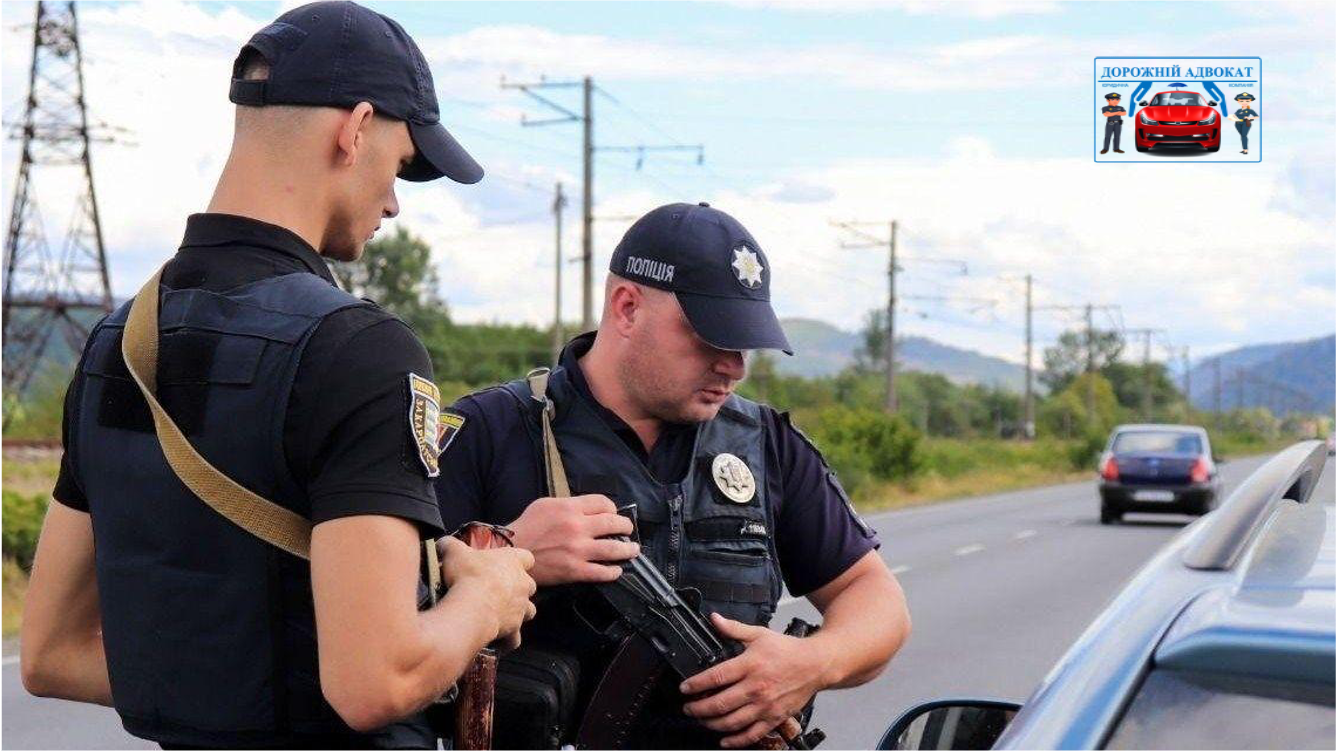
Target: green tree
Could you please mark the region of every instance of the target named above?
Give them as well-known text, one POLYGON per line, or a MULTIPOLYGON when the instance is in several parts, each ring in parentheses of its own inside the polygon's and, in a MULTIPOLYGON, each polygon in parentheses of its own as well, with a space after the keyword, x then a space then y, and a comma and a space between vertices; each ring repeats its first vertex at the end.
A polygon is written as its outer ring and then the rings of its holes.
POLYGON ((882 309, 872 309, 865 315, 863 327, 860 332, 862 343, 854 353, 855 365, 859 370, 867 372, 880 372, 885 369, 887 360, 886 347, 886 336, 887 328, 886 311, 882 309))
POLYGON ((1107 434, 1119 421, 1119 407, 1110 381, 1098 374, 1080 374, 1064 389, 1041 403, 1038 413, 1039 428, 1044 434, 1065 438, 1082 438, 1086 433, 1107 434), (1087 405, 1089 382, 1095 382, 1090 386, 1094 391, 1094 418, 1090 415, 1087 405))
POLYGON ((1127 409, 1129 415, 1141 417, 1143 393, 1150 377, 1150 386, 1152 413, 1153 419, 1165 419, 1170 409, 1183 401, 1182 394, 1176 386, 1163 363, 1133 364, 1117 360, 1105 365, 1099 372, 1110 382, 1120 406, 1127 409))
MULTIPOLYGON (((1062 391, 1079 375, 1086 372, 1088 354, 1085 330, 1070 330, 1062 333, 1054 345, 1044 349, 1044 368, 1039 377, 1052 394, 1062 391)), ((1096 372, 1115 361, 1123 350, 1124 343, 1118 331, 1094 329, 1092 334, 1093 366, 1096 372)))
POLYGON ((431 248, 424 240, 412 234, 403 225, 397 225, 394 234, 368 242, 359 261, 333 264, 335 274, 344 287, 357 296, 370 299, 415 327, 432 325, 449 320, 448 309, 438 292, 439 278, 431 259, 431 248))

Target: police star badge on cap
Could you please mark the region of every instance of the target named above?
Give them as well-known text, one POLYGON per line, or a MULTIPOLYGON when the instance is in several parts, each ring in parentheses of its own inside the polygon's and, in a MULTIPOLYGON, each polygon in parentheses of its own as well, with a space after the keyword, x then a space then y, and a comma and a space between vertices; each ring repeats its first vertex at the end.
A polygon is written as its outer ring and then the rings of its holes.
POLYGON ((439 388, 431 381, 411 372, 407 376, 410 395, 408 419, 410 431, 414 440, 419 458, 425 469, 428 477, 437 477, 439 473, 440 435, 441 417, 439 388))
POLYGON ((749 289, 759 288, 762 284, 762 273, 764 268, 756 253, 746 245, 741 245, 733 250, 733 260, 731 265, 736 272, 738 282, 749 289))
POLYGON ((712 477, 717 487, 726 498, 737 504, 748 504, 756 495, 756 481, 750 469, 739 457, 729 453, 721 453, 712 460, 712 477))

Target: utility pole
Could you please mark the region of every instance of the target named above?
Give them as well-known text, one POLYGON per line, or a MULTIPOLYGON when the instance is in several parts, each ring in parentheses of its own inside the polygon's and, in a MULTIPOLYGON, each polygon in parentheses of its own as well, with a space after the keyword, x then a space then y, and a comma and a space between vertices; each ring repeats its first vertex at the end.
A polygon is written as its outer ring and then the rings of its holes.
POLYGON ((4 249, 3 324, 3 390, 8 394, 21 395, 51 352, 50 342, 56 334, 75 356, 81 351, 95 317, 113 310, 108 268, 91 165, 91 142, 110 142, 112 138, 92 132, 108 130, 103 123, 90 123, 86 102, 76 8, 74 2, 37 2, 28 95, 23 120, 8 135, 22 142, 19 170, 4 249), (37 196, 61 199, 46 206, 53 213, 73 216, 60 244, 48 243, 37 196), (51 181, 39 191, 40 177, 51 181))
POLYGON ((1095 370, 1093 305, 1088 303, 1085 307, 1084 319, 1085 323, 1085 333, 1087 352, 1086 368, 1087 380, 1087 397, 1086 401, 1088 413, 1088 424, 1093 424, 1095 420, 1095 389, 1094 376, 1095 370))
POLYGON ((1023 435, 1028 439, 1034 439, 1035 433, 1034 399, 1033 384, 1033 307, 1032 290, 1033 280, 1032 275, 1028 273, 1025 278, 1025 368, 1024 409, 1024 420, 1023 435))
MULTIPOLYGON (((897 221, 893 220, 888 223, 851 221, 831 223, 861 240, 857 242, 842 242, 841 248, 886 248, 888 252, 888 299, 886 313, 886 326, 884 346, 886 360, 885 367, 886 382, 884 403, 885 411, 894 415, 899 408, 896 390, 895 329, 895 312, 897 300, 896 277, 900 269, 897 254, 897 221), (881 226, 885 224, 889 227, 889 235, 887 240, 859 229, 865 226, 881 226)), ((944 263, 959 266, 962 274, 967 273, 966 261, 949 259, 915 258, 908 260, 935 263, 944 263)))
POLYGON ((885 407, 887 412, 896 414, 898 407, 895 378, 896 374, 895 343, 896 277, 897 266, 896 249, 897 223, 894 219, 889 225, 890 231, 888 247, 889 254, 888 269, 888 297, 885 348, 887 358, 885 407))
POLYGON ((1221 418, 1222 404, 1221 360, 1219 356, 1212 360, 1214 381, 1213 388, 1213 401, 1214 423, 1219 427, 1221 418))
POLYGON ((1126 334, 1142 336, 1144 345, 1142 362, 1143 372, 1143 381, 1141 399, 1141 417, 1144 422, 1150 422, 1152 414, 1152 383, 1150 354, 1151 350, 1151 339, 1153 334, 1162 333, 1164 329, 1146 328, 1126 330, 1126 334))
POLYGON ((578 122, 582 123, 582 250, 580 258, 582 265, 582 308, 581 331, 589 331, 594 328, 593 291, 594 161, 595 151, 635 151, 638 155, 638 170, 647 152, 693 150, 697 152, 697 164, 704 162, 704 145, 675 145, 595 146, 594 139, 593 93, 597 90, 612 99, 611 95, 595 86, 590 76, 585 76, 579 81, 549 81, 541 76, 539 82, 517 83, 508 82, 503 78, 500 85, 502 89, 516 89, 543 105, 558 113, 558 117, 533 120, 522 114, 521 126, 540 126, 578 122), (540 94, 535 90, 579 87, 582 91, 582 110, 580 114, 540 94))
POLYGON ((582 308, 581 331, 588 332, 594 328, 593 319, 593 181, 594 157, 592 97, 593 87, 592 78, 588 75, 582 78, 583 98, 583 148, 582 239, 582 308))
POLYGON ((562 215, 567 203, 563 190, 563 183, 558 181, 555 186, 555 195, 552 207, 555 227, 555 281, 553 336, 553 363, 557 363, 564 340, 562 317, 562 269, 564 265, 562 246, 562 215))
POLYGON ((1093 314, 1095 310, 1110 310, 1119 309, 1118 305, 1109 304, 1105 305, 1088 303, 1083 305, 1055 305, 1033 306, 1033 310, 1082 311, 1084 323, 1084 341, 1086 352, 1086 361, 1085 372, 1087 376, 1086 403, 1088 424, 1094 423, 1095 417, 1095 390, 1094 386, 1095 362, 1095 338, 1093 314))
POLYGON ((1191 412, 1193 408, 1191 389, 1191 369, 1190 346, 1185 345, 1180 348, 1180 353, 1183 370, 1183 386, 1186 402, 1187 409, 1191 412))

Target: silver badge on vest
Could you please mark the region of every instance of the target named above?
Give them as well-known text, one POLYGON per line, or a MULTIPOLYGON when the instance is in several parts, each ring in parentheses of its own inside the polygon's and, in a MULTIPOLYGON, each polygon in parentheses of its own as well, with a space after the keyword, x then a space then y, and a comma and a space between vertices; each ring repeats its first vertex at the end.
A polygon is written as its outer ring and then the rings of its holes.
POLYGON ((715 456, 712 462, 712 477, 717 487, 729 501, 740 504, 748 504, 756 495, 756 482, 753 474, 746 464, 738 457, 729 453, 722 453, 715 456))

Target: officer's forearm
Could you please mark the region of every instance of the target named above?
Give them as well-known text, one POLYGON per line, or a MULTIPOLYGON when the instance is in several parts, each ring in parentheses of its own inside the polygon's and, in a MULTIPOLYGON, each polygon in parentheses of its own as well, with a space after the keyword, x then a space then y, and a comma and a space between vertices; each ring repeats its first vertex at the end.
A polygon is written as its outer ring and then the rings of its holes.
POLYGON ((34 695, 109 706, 113 705, 104 648, 100 633, 80 637, 68 636, 58 644, 32 650, 23 649, 21 673, 25 688, 34 695))
POLYGON ((821 685, 830 688, 858 686, 875 678, 909 637, 910 619, 903 592, 896 580, 879 559, 874 566, 868 567, 824 603, 819 590, 812 598, 823 612, 822 629, 806 640, 825 657, 821 685))
POLYGON ((34 560, 20 636, 21 678, 25 688, 35 695, 108 705, 112 703, 106 660, 101 634, 101 616, 95 566, 91 519, 87 513, 76 511, 59 503, 51 503, 45 519, 34 560))
POLYGON ((427 612, 416 611, 415 576, 419 548, 414 527, 405 520, 381 516, 339 518, 315 526, 312 537, 312 576, 319 647, 321 689, 329 702, 348 725, 358 731, 370 731, 410 715, 435 699, 462 673, 470 657, 493 636, 490 611, 476 604, 483 596, 472 596, 468 587, 458 588, 427 612))

